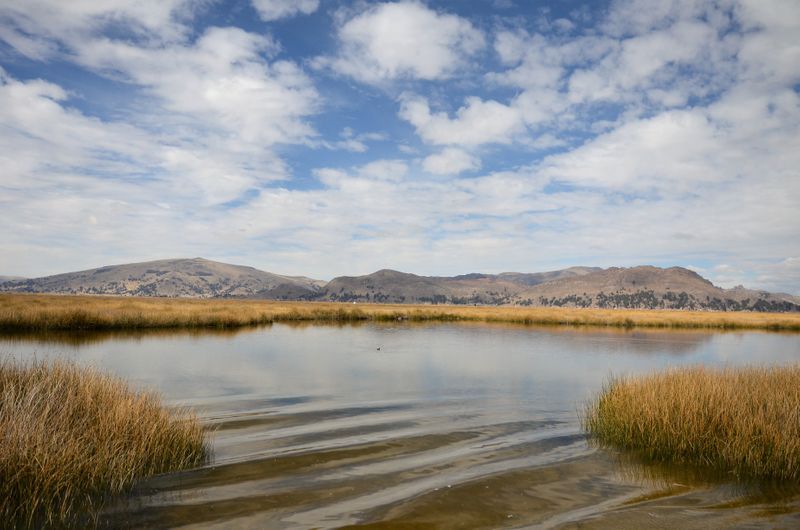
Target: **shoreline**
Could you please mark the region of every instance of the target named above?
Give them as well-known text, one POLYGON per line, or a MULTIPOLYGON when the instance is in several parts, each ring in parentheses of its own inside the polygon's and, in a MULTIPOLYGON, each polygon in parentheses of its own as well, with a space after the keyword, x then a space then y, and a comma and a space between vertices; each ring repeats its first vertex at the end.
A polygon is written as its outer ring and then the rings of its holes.
POLYGON ((111 330, 159 329, 240 328, 283 322, 377 322, 400 321, 423 322, 480 322, 554 326, 582 326, 634 328, 800 331, 800 313, 779 313, 625 309, 564 308, 541 307, 378 304, 304 301, 278 301, 235 299, 207 299, 120 297, 97 295, 80 295, 1 293, 0 298, 0 331, 111 330))

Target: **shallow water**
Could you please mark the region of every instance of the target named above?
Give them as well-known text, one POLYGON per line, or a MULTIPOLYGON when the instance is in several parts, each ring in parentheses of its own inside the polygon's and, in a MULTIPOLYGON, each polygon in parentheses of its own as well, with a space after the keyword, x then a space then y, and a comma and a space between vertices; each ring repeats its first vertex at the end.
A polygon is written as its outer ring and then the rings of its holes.
POLYGON ((100 522, 107 527, 286 528, 336 528, 351 525, 372 528, 623 528, 800 527, 800 485, 738 482, 700 469, 650 465, 588 444, 579 427, 578 410, 611 374, 640 373, 667 366, 701 363, 711 365, 778 364, 800 361, 800 335, 754 332, 724 333, 553 328, 469 324, 352 326, 280 325, 237 332, 66 334, 0 336, 0 353, 23 357, 67 357, 117 373, 140 387, 157 389, 173 404, 191 405, 213 430, 214 461, 204 469, 158 477, 144 483, 129 497, 109 507, 100 522))

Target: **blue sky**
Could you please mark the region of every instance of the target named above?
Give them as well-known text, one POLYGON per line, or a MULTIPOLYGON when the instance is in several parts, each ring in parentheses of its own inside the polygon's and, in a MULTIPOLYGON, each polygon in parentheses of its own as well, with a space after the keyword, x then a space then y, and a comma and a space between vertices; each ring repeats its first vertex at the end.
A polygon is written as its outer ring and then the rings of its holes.
POLYGON ((198 256, 323 279, 389 268, 430 275, 554 269, 573 266, 688 265, 725 288, 739 284, 800 294, 800 4, 794 1, 619 0, 607 3, 567 1, 340 2, 335 0, 183 1, 6 0, 0 7, 0 222, 0 273, 35 276, 131 261, 198 256))

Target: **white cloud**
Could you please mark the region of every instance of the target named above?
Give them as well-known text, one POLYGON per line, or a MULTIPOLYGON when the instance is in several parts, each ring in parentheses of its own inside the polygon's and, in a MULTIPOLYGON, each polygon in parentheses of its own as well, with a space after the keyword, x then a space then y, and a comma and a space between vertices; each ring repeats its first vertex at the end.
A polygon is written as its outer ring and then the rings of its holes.
POLYGON ((556 122, 564 117, 563 113, 568 109, 569 105, 565 98, 555 90, 544 88, 540 89, 526 90, 518 95, 511 103, 511 107, 518 112, 521 119, 527 125, 533 127, 539 127, 549 123, 556 122))
MULTIPOLYGON (((494 42, 495 51, 508 69, 487 74, 488 81, 521 90, 509 104, 520 111, 530 128, 553 127, 567 129, 577 127, 592 130, 592 120, 598 120, 593 109, 601 109, 602 120, 609 120, 608 111, 635 116, 648 115, 663 108, 682 108, 693 99, 715 97, 734 85, 738 73, 737 56, 741 50, 741 36, 736 30, 733 2, 710 3, 682 0, 659 2, 648 0, 631 0, 612 3, 607 14, 593 31, 569 37, 556 33, 532 34, 519 30, 498 32, 494 42)), ((770 42, 772 48, 786 50, 779 42, 770 42)), ((795 57, 787 57, 785 72, 795 57)))
POLYGON ((549 157, 543 162, 542 171, 553 178, 574 184, 635 193, 653 190, 666 194, 702 193, 705 186, 732 183, 742 180, 754 183, 783 182, 791 188, 792 176, 800 163, 800 154, 790 146, 800 141, 800 96, 791 90, 770 97, 746 91, 732 91, 708 109, 677 110, 664 112, 651 118, 630 121, 574 150, 549 157))
POLYGON ((316 133, 303 119, 319 110, 320 98, 311 81, 296 64, 288 61, 267 61, 281 47, 269 36, 247 32, 238 28, 208 28, 192 41, 186 22, 197 8, 184 0, 128 2, 115 0, 101 3, 84 1, 66 3, 48 0, 32 0, 32 2, 13 2, 0 8, 0 13, 11 21, 6 33, 15 36, 8 44, 18 45, 21 53, 29 52, 19 35, 28 36, 36 50, 59 50, 63 57, 106 76, 145 88, 163 107, 152 112, 162 124, 176 117, 163 115, 164 111, 179 114, 182 127, 188 119, 195 135, 205 135, 208 130, 223 136, 237 135, 237 141, 252 145, 305 142, 316 133), (129 23, 128 29, 141 32, 141 39, 115 39, 105 36, 104 31, 112 23, 129 23))
MULTIPOLYGON (((800 285, 800 257, 795 256, 784 259, 776 263, 760 263, 754 266, 757 275, 755 280, 757 285, 761 288, 774 291, 780 291, 786 288, 787 285, 794 286, 800 285)), ((793 294, 800 296, 800 291, 795 291, 793 294)))
POLYGON ((437 12, 418 2, 379 3, 343 23, 338 30, 340 49, 336 55, 317 58, 316 65, 331 68, 337 72, 367 83, 376 83, 399 78, 410 78, 430 80, 445 79, 454 75, 456 71, 466 65, 466 59, 484 47, 484 37, 469 21, 454 15, 437 12))
POLYGON ((525 127, 520 114, 516 109, 493 100, 485 101, 476 97, 467 98, 464 106, 457 110, 454 119, 443 112, 432 114, 427 100, 420 96, 405 94, 401 99, 400 117, 415 126, 417 133, 425 142, 438 145, 455 145, 472 146, 484 144, 507 144, 512 142, 515 136, 523 132, 525 127))
POLYGON ((681 96, 674 98, 673 106, 684 105, 690 96, 703 96, 724 87, 731 82, 729 69, 736 49, 719 42, 717 30, 706 23, 695 21, 680 21, 665 29, 654 31, 622 40, 598 63, 575 71, 569 78, 569 99, 574 103, 597 100, 630 102, 639 100, 648 88, 657 88, 677 92, 681 96), (693 71, 690 75, 684 71, 690 64, 693 71))
POLYGON ((689 188, 708 182, 721 181, 731 176, 730 171, 736 169, 718 148, 716 129, 700 111, 671 111, 649 119, 628 123, 575 150, 550 157, 543 163, 544 171, 555 179, 579 185, 600 187, 623 191, 644 191, 652 189, 674 192, 684 192, 689 188))
POLYGON ((362 178, 368 178, 380 180, 395 181, 399 181, 403 179, 408 172, 408 166, 403 160, 375 160, 359 168, 358 173, 362 178))
POLYGON ((0 134, 0 139, 9 149, 2 157, 5 169, 1 185, 14 191, 23 202, 32 194, 61 193, 65 190, 82 195, 87 202, 91 197, 115 200, 119 197, 130 200, 189 202, 201 207, 234 199, 249 188, 259 187, 263 182, 285 178, 286 172, 281 161, 268 151, 256 154, 225 145, 206 145, 197 139, 187 141, 170 133, 158 133, 126 123, 106 121, 86 116, 69 107, 67 93, 57 85, 39 80, 22 82, 0 72, 0 118, 6 126, 0 134), (121 188, 138 187, 133 194, 129 189, 121 196, 114 191, 117 186, 121 188))
MULTIPOLYGON (((530 35, 522 31, 500 31, 495 38, 494 48, 503 63, 515 67, 501 74, 490 75, 493 80, 519 87, 529 87, 533 86, 548 87, 556 87, 564 73, 564 64, 571 51, 562 45, 552 43, 542 35, 530 35)), ((593 48, 597 54, 598 43, 593 42, 593 48)))
POLYGON ((473 171, 481 168, 481 162, 479 158, 457 148, 445 148, 439 152, 428 156, 422 162, 423 168, 430 173, 440 175, 456 175, 466 171, 473 171))
POLYGON ((800 29, 800 6, 797 2, 782 0, 771 2, 743 1, 737 10, 738 20, 748 31, 742 39, 741 48, 737 57, 742 66, 742 78, 750 83, 766 84, 771 87, 786 87, 800 82, 800 70, 797 66, 800 61, 800 46, 796 37, 800 29))
POLYGON ((319 0, 251 0, 254 7, 263 21, 271 21, 294 16, 300 14, 311 14, 317 10, 319 6, 319 0))
POLYGON ((140 47, 124 42, 105 39, 81 42, 75 45, 78 58, 83 64, 103 72, 118 73, 130 82, 143 87, 162 101, 166 109, 199 120, 203 125, 228 133, 235 133, 239 141, 264 145, 301 142, 314 133, 302 118, 317 111, 319 97, 310 80, 294 63, 283 61, 268 63, 261 56, 276 46, 270 39, 235 28, 210 28, 191 45, 179 44, 153 49, 140 47))
POLYGON ((602 22, 601 27, 604 32, 615 37, 623 37, 642 34, 655 30, 660 30, 682 20, 703 18, 720 20, 720 11, 730 10, 733 2, 727 0, 711 3, 700 0, 614 0, 611 5, 607 16, 602 22))
POLYGON ((90 118, 63 106, 68 97, 67 92, 59 86, 42 80, 20 81, 13 78, 0 69, 0 120, 5 125, 2 129, 4 168, 2 184, 13 188, 28 187, 58 183, 61 176, 59 171, 70 172, 75 168, 90 167, 96 173, 122 176, 156 166, 160 163, 154 152, 152 143, 144 132, 125 124, 109 124, 95 118, 90 118))
MULTIPOLYGON (((9 27, 59 51, 62 57, 118 82, 135 87, 137 97, 119 112, 126 124, 87 119, 68 106, 68 96, 57 85, 9 82, 8 89, 31 91, 38 86, 49 93, 31 101, 31 108, 20 111, 29 119, 18 131, 47 139, 53 147, 46 149, 52 166, 59 167, 61 157, 75 159, 75 172, 101 173, 105 167, 127 163, 134 171, 168 183, 178 195, 192 189, 204 205, 234 200, 248 190, 287 176, 286 167, 271 148, 276 144, 310 142, 317 134, 305 119, 319 110, 321 100, 311 81, 294 62, 268 60, 280 48, 270 37, 246 32, 237 28, 209 28, 190 41, 182 21, 192 14, 184 2, 166 2, 151 11, 123 3, 103 3, 103 8, 79 2, 67 10, 60 1, 53 4, 37 0, 28 9, 15 3, 0 9, 10 22, 9 27), (143 33, 143 39, 111 39, 103 33, 108 23, 132 20, 143 33), (95 136, 102 136, 113 128, 115 145, 98 147, 95 136), (82 124, 80 130, 54 137, 55 133, 68 126, 77 128, 76 123, 82 124), (124 145, 148 145, 134 156, 124 145), (25 110, 47 109, 51 116, 45 118, 25 110), (92 148, 76 148, 78 141, 92 148), (45 135, 35 135, 46 124, 45 135), (65 16, 53 19, 53 13, 65 16)), ((30 172, 46 173, 40 166, 30 166, 30 172)))
POLYGON ((189 0, 141 0, 134 2, 126 0, 110 0, 99 2, 88 0, 78 0, 67 2, 56 0, 9 0, 0 5, 0 15, 6 20, 0 33, 0 37, 24 55, 36 59, 43 59, 59 53, 59 42, 84 38, 101 34, 104 29, 115 24, 122 25, 146 42, 158 43, 184 38, 188 28, 182 23, 194 15, 189 0))
POLYGON ((189 202, 202 209, 208 203, 198 199, 203 193, 197 181, 169 182, 161 179, 163 159, 159 139, 128 124, 106 122, 85 116, 67 106, 67 93, 57 85, 39 80, 23 82, 3 74, 0 86, 0 120, 7 126, 0 129, 0 144, 7 146, 0 155, 4 170, 0 185, 0 209, 5 229, 0 240, 4 248, 10 249, 0 262, 6 268, 13 267, 15 260, 32 271, 42 270, 43 265, 74 263, 78 255, 102 257, 144 248, 145 240, 150 239, 155 250, 165 242, 175 245, 168 233, 181 221, 154 203, 164 198, 183 205, 189 202), (153 234, 163 234, 164 238, 153 238, 153 234))
POLYGON ((310 143, 311 147, 317 144, 331 150, 342 150, 359 153, 363 153, 368 151, 368 147, 367 142, 372 142, 383 141, 387 139, 387 134, 375 132, 361 133, 356 134, 351 127, 345 127, 340 134, 340 139, 336 141, 316 140, 310 143))
POLYGON ((408 165, 404 160, 390 159, 379 159, 354 168, 349 171, 336 168, 318 168, 313 170, 313 174, 328 187, 351 190, 360 189, 366 191, 375 187, 385 189, 386 185, 400 183, 407 176, 409 169, 408 165))

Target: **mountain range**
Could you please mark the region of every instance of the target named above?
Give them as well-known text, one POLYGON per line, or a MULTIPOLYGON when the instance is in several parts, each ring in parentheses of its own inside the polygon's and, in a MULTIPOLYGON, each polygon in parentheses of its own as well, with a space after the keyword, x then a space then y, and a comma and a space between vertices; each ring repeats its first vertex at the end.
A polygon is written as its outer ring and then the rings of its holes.
POLYGON ((650 266, 622 268, 573 267, 561 270, 535 273, 468 274, 450 277, 423 276, 386 269, 362 276, 341 276, 327 282, 300 276, 280 275, 248 267, 195 258, 163 260, 111 266, 32 279, 10 279, 0 276, 0 291, 40 293, 213 298, 248 298, 282 300, 311 300, 348 302, 546 306, 618 308, 741 310, 766 311, 800 311, 800 297, 739 287, 728 289, 719 288, 695 272, 681 267, 661 268, 650 266))

